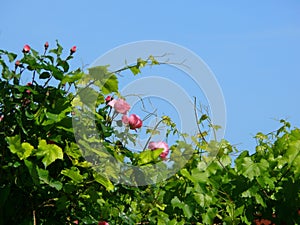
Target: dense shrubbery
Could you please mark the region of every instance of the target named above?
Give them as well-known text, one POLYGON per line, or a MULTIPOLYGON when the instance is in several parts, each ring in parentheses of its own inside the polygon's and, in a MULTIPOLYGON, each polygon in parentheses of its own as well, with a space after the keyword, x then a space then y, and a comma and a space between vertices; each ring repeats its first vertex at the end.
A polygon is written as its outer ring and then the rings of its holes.
MULTIPOLYGON (((142 128, 142 121, 138 115, 126 115, 130 108, 122 99, 119 93, 117 76, 105 67, 91 68, 87 74, 82 69, 70 70, 69 63, 76 51, 76 46, 72 47, 69 54, 63 59, 63 48, 57 43, 56 48, 49 50, 46 42, 44 54, 40 54, 26 45, 20 58, 15 54, 0 49, 1 80, 0 84, 0 224, 106 224, 145 224, 263 224, 300 224, 299 208, 300 204, 300 129, 291 127, 287 121, 281 121, 282 125, 278 130, 269 134, 258 133, 256 152, 251 155, 246 151, 240 152, 233 165, 231 154, 238 151, 225 140, 218 142, 205 140, 205 130, 191 139, 194 143, 186 143, 179 138, 175 144, 169 146, 164 142, 150 142, 142 152, 134 153, 126 148, 126 142, 135 142, 136 134, 134 130, 142 128), (165 162, 173 162, 175 166, 180 163, 179 157, 184 157, 185 153, 192 153, 184 167, 168 179, 154 185, 134 186, 112 183, 105 173, 117 179, 122 179, 110 169, 116 166, 115 162, 105 163, 105 168, 94 169, 101 166, 101 162, 108 161, 111 154, 120 162, 135 165, 165 165, 165 162), (83 117, 77 118, 78 114, 92 115, 96 122, 93 128, 97 130, 79 138, 74 135, 73 122, 79 127, 89 122, 83 117), (116 123, 124 127, 124 133, 120 133, 111 125, 118 112, 125 115, 116 123), (104 152, 92 147, 96 140, 101 141, 104 152), (90 148, 97 160, 86 161, 90 154, 85 151, 90 148), (24 77, 30 77, 31 81, 25 84, 21 82, 24 77), (98 87, 97 91, 92 89, 92 85, 98 87), (119 97, 112 101, 112 95, 119 97), (96 103, 88 99, 97 99, 96 103)), ((118 71, 130 70, 136 75, 143 66, 159 64, 152 56, 145 60, 138 60, 136 65, 126 66, 118 71)), ((180 135, 174 123, 166 116, 160 121, 169 127, 167 134, 174 133, 180 135)), ((138 182, 142 175, 128 169, 129 176, 138 182)), ((210 120, 206 115, 200 115, 199 124, 210 120)), ((155 133, 154 129, 148 131, 150 138, 155 133)))

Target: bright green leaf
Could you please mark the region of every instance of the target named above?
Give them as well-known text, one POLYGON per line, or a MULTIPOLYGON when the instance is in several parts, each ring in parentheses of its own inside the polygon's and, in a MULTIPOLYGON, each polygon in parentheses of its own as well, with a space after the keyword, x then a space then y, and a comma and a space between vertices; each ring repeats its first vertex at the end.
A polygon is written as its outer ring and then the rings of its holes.
POLYGON ((11 137, 6 137, 6 141, 8 142, 10 151, 15 154, 17 154, 20 159, 22 160, 28 158, 31 154, 34 148, 33 146, 28 143, 25 142, 21 144, 21 140, 19 135, 11 137))
POLYGON ((62 149, 58 146, 54 144, 47 144, 46 140, 39 140, 39 143, 38 148, 35 154, 37 157, 41 157, 44 165, 46 167, 48 166, 56 160, 59 159, 63 159, 63 153, 62 149))

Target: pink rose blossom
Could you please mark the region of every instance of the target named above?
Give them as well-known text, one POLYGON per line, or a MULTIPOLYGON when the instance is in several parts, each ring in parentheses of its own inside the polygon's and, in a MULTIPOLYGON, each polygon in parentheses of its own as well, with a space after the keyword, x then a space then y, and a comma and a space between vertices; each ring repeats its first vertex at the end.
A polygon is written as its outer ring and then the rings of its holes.
POLYGON ((162 153, 161 152, 160 156, 162 159, 166 159, 167 156, 169 152, 169 148, 167 144, 168 143, 162 142, 164 141, 161 141, 157 142, 150 142, 148 146, 148 148, 152 150, 161 149, 161 148, 164 149, 162 153))
POLYGON ((105 221, 100 221, 99 220, 98 225, 109 225, 109 223, 105 221))
POLYGON ((23 52, 26 53, 28 53, 30 50, 31 49, 29 45, 25 45, 23 48, 23 52))
POLYGON ((127 115, 123 115, 122 118, 122 122, 125 124, 129 125, 130 129, 134 129, 134 130, 138 128, 142 128, 141 127, 143 123, 139 116, 135 114, 132 114, 128 117, 127 115))
POLYGON ((107 104, 110 106, 114 108, 116 112, 123 114, 125 114, 129 111, 130 107, 130 106, 126 101, 122 99, 119 99, 117 100, 114 99, 112 100, 107 104))
POLYGON ((4 119, 4 115, 1 115, 0 118, 0 122, 4 119))

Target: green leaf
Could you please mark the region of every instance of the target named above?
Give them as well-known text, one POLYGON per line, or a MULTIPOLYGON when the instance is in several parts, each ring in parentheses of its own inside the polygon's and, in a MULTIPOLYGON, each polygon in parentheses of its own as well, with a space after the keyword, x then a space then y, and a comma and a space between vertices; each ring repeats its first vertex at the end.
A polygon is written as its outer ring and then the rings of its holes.
POLYGON ((240 162, 242 164, 237 164, 238 173, 243 175, 251 180, 255 179, 253 178, 259 176, 269 168, 269 163, 267 160, 263 159, 258 163, 253 162, 251 158, 249 157, 244 157, 246 158, 242 158, 240 162))
POLYGON ((87 107, 91 109, 95 108, 98 95, 98 93, 93 89, 89 87, 85 87, 87 88, 82 88, 78 90, 78 96, 79 94, 80 102, 82 103, 87 107))
POLYGON ((95 82, 94 84, 98 86, 104 95, 109 94, 113 92, 118 92, 118 80, 115 74, 112 73, 107 70, 107 67, 109 66, 96 66, 98 67, 93 67, 89 69, 89 73, 92 79, 94 79, 99 82, 95 82))
POLYGON ((63 48, 58 42, 59 41, 56 41, 57 47, 58 48, 49 50, 49 53, 53 53, 57 55, 58 56, 60 56, 62 54, 63 48))
POLYGON ((101 88, 103 94, 105 95, 109 94, 113 92, 118 92, 118 80, 116 76, 117 75, 111 75, 110 77, 103 82, 103 86, 101 88))
POLYGON ((41 124, 44 126, 50 125, 56 123, 60 122, 61 121, 66 118, 66 114, 70 113, 72 111, 72 107, 69 107, 64 110, 60 112, 59 113, 59 114, 52 113, 48 112, 45 113, 46 118, 48 118, 41 124))
POLYGON ((202 215, 203 223, 206 224, 213 224, 213 221, 217 213, 217 209, 215 208, 208 208, 204 214, 202 215))
POLYGON ((82 78, 85 74, 81 72, 77 72, 77 73, 70 75, 65 75, 62 80, 61 82, 62 84, 71 83, 75 83, 73 82, 77 81, 82 78))
POLYGON ((108 191, 112 191, 114 189, 114 185, 112 184, 110 180, 98 173, 94 173, 93 175, 96 182, 97 182, 103 185, 108 191))
POLYGON ((180 201, 178 197, 176 195, 171 201, 171 203, 173 207, 174 208, 178 207, 178 208, 182 209, 184 214, 188 219, 192 217, 192 213, 190 207, 185 203, 180 201))
POLYGON ((6 137, 6 140, 9 146, 10 151, 14 154, 18 154, 16 155, 22 160, 28 158, 31 154, 34 148, 33 146, 28 143, 24 142, 25 143, 21 143, 21 140, 19 135, 11 137, 6 137))
POLYGON ((76 183, 80 183, 82 182, 84 178, 80 173, 79 169, 77 167, 73 167, 70 169, 65 169, 61 171, 61 175, 62 174, 70 178, 76 183))
POLYGON ((182 207, 182 203, 178 197, 176 195, 171 201, 171 203, 174 209, 176 207, 181 208, 182 207))
POLYGON ((47 144, 46 140, 39 140, 39 143, 37 151, 35 153, 36 156, 39 157, 43 158, 42 161, 45 167, 45 168, 58 159, 63 159, 63 153, 62 149, 58 146, 54 144, 47 144))
POLYGON ((63 60, 60 59, 60 58, 56 61, 58 61, 57 66, 61 66, 63 69, 63 70, 65 73, 68 72, 69 68, 69 65, 67 61, 63 60))
POLYGON ((291 143, 290 144, 286 152, 285 157, 286 158, 288 163, 291 164, 292 164, 296 157, 299 155, 300 151, 300 140, 296 140, 291 143))
POLYGON ((72 143, 66 145, 65 152, 66 154, 74 159, 80 159, 78 158, 82 157, 82 153, 79 148, 78 145, 72 142, 72 143))
POLYGON ((39 185, 40 184, 39 179, 38 173, 37 172, 37 168, 36 164, 35 164, 32 162, 28 160, 24 160, 24 162, 27 168, 28 168, 29 174, 30 174, 34 184, 37 185, 39 185))
POLYGON ((41 182, 46 184, 50 186, 51 187, 55 188, 57 190, 61 190, 62 188, 62 183, 58 181, 56 181, 49 176, 49 171, 47 170, 42 169, 37 167, 37 171, 39 176, 39 178, 41 181, 41 182))
POLYGON ((139 160, 138 158, 139 164, 140 165, 147 164, 151 162, 156 161, 161 153, 162 153, 164 149, 160 148, 162 149, 150 150, 146 150, 140 153, 139 156, 139 160))
POLYGON ((138 66, 131 66, 133 67, 129 67, 132 73, 135 75, 139 74, 141 72, 138 66))
POLYGON ((46 72, 42 72, 39 76, 40 79, 46 79, 50 77, 52 75, 50 73, 45 71, 46 72))
POLYGON ((18 54, 11 53, 7 53, 7 55, 10 63, 11 62, 12 62, 16 59, 17 55, 18 54))

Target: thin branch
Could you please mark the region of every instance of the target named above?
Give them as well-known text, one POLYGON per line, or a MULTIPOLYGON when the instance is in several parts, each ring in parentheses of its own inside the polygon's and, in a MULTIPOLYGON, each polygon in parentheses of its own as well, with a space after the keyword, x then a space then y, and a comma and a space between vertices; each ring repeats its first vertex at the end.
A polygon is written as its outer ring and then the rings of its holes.
POLYGON ((196 104, 196 97, 194 97, 194 112, 197 126, 199 134, 200 134, 202 140, 206 143, 207 143, 207 142, 200 128, 200 124, 197 122, 199 121, 198 116, 196 104))

